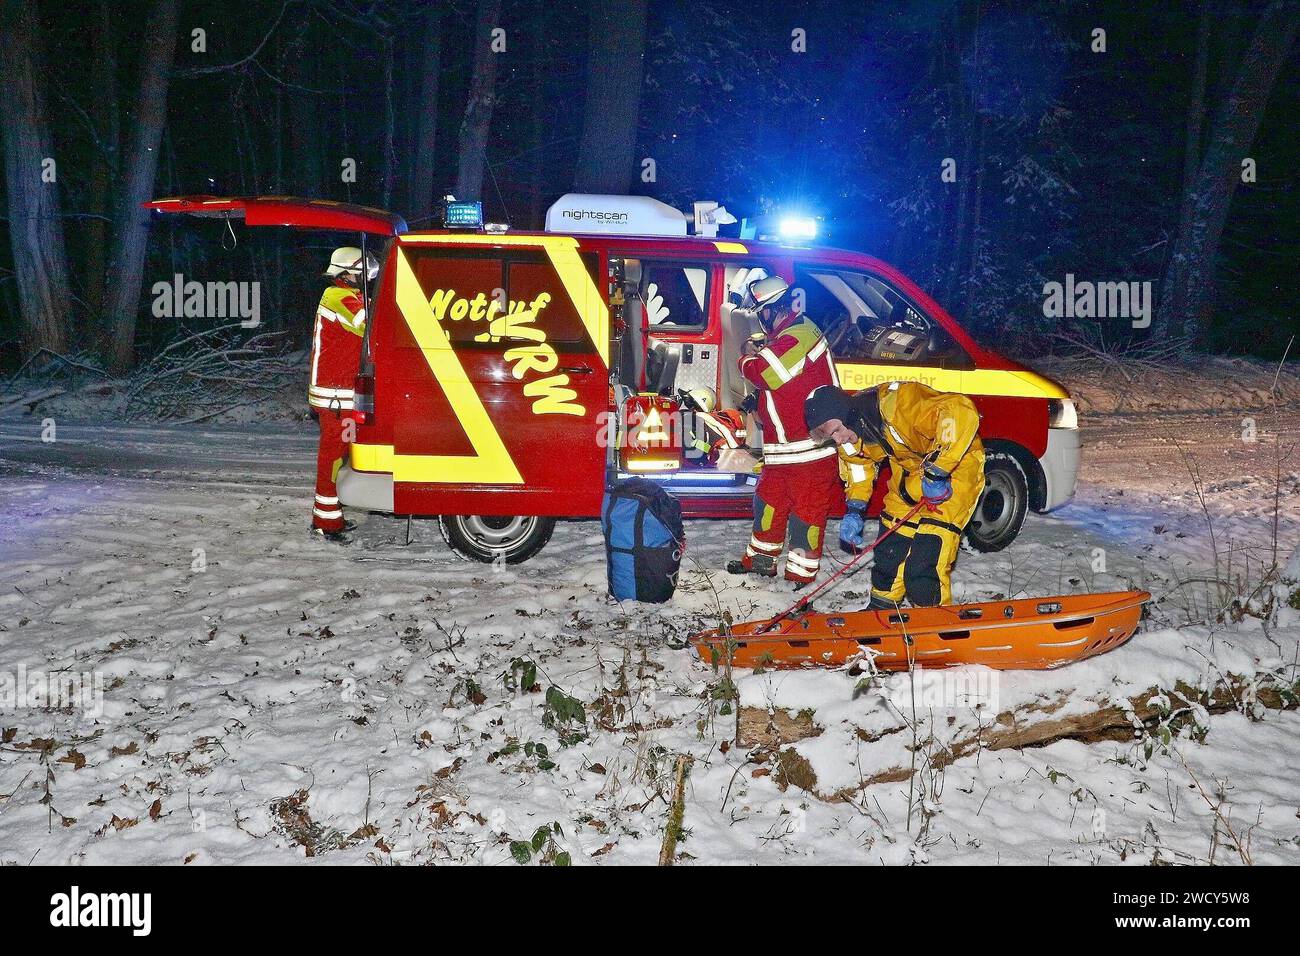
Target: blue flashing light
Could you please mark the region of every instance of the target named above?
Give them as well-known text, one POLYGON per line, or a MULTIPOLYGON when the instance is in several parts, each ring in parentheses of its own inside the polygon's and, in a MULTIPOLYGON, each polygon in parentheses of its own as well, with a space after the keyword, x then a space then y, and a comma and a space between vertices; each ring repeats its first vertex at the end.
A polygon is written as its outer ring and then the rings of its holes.
POLYGON ((444 225, 448 228, 466 228, 475 229, 483 227, 483 220, 482 203, 477 201, 447 202, 444 219, 444 225))
POLYGON ((779 221, 779 234, 784 240, 799 241, 810 241, 815 239, 817 234, 817 223, 812 217, 786 216, 779 221))

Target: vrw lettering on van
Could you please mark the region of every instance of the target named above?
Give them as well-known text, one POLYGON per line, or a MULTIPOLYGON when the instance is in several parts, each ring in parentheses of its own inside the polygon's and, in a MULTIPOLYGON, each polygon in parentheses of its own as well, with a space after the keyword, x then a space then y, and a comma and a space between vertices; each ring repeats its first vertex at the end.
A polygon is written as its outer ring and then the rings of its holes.
MULTIPOLYGON (((530 344, 508 348, 503 355, 514 378, 521 381, 530 373, 550 373, 558 366, 558 355, 547 341, 547 332, 537 324, 542 311, 553 299, 550 293, 542 292, 530 302, 506 300, 503 313, 501 301, 480 292, 471 299, 459 295, 455 290, 438 289, 430 296, 429 303, 434 320, 441 324, 448 319, 453 322, 488 322, 488 329, 474 336, 475 342, 494 343, 504 340, 521 340, 530 344)), ((551 414, 585 415, 586 408, 574 402, 578 393, 568 387, 568 374, 557 374, 525 383, 524 394, 534 399, 532 410, 534 415, 551 414)))

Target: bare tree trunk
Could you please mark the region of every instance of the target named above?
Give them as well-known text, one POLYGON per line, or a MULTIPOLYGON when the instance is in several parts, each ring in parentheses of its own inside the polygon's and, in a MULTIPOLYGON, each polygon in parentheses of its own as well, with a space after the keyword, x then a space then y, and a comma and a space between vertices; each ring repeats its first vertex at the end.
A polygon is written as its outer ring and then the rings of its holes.
MULTIPOLYGON (((944 286, 943 306, 954 315, 960 315, 968 294, 965 281, 970 277, 962 271, 970 227, 968 210, 974 193, 978 170, 982 168, 982 117, 979 111, 978 90, 968 86, 963 79, 960 66, 965 52, 963 40, 965 26, 959 15, 953 25, 952 50, 954 77, 954 108, 957 118, 959 138, 965 145, 956 167, 958 194, 951 238, 945 251, 948 264, 944 286)), ((979 63, 979 14, 977 9, 971 33, 975 62, 979 63)))
MULTIPOLYGON (((525 222, 525 228, 542 229, 544 216, 542 204, 545 176, 547 149, 546 143, 551 120, 543 110, 534 109, 528 125, 528 146, 531 151, 527 180, 528 194, 528 217, 525 222)), ((548 102, 549 84, 548 56, 553 40, 553 32, 545 6, 546 0, 533 0, 532 13, 532 48, 527 71, 530 95, 534 103, 548 102)))
MULTIPOLYGON (((1175 252, 1188 246, 1193 218, 1193 201, 1195 184, 1202 156, 1202 141, 1207 94, 1209 20, 1208 0, 1201 0, 1192 83, 1187 109, 1182 194, 1178 221, 1175 228, 1175 235, 1167 248, 1162 275, 1168 276, 1175 252)), ((1156 316, 1153 334, 1166 336, 1171 333, 1165 322, 1166 314, 1163 310, 1156 316)))
POLYGON ((289 146, 292 162, 291 174, 294 180, 290 193, 312 198, 326 198, 328 194, 325 185, 323 170, 328 162, 333 162, 335 170, 342 157, 326 153, 321 144, 332 142, 325 134, 320 116, 325 112, 322 96, 309 91, 316 87, 319 71, 316 67, 318 59, 310 54, 309 33, 312 15, 310 10, 304 10, 294 30, 289 46, 289 76, 295 88, 291 89, 288 97, 289 127, 289 146))
POLYGON ((155 180, 161 136, 166 120, 166 99, 177 39, 177 0, 154 0, 144 32, 140 76, 129 138, 121 165, 122 180, 105 303, 105 313, 109 330, 108 354, 111 366, 118 371, 129 370, 135 362, 134 342, 148 236, 149 214, 139 206, 151 197, 155 180))
POLYGON ((491 31, 499 26, 501 0, 478 0, 474 39, 474 64, 466 111, 460 131, 458 172, 455 193, 457 199, 472 201, 481 198, 488 134, 495 103, 497 54, 493 52, 491 31))
POLYGON ((579 192, 623 194, 631 187, 642 90, 647 9, 647 0, 592 0, 589 5, 588 77, 583 130, 573 188, 579 192))
POLYGON ((25 360, 44 348, 63 353, 68 348, 68 313, 71 301, 66 252, 57 182, 44 182, 44 162, 54 156, 47 118, 44 92, 39 80, 45 76, 38 36, 39 25, 33 0, 4 0, 0 10, 0 96, 4 96, 0 114, 0 129, 3 133, 6 186, 10 236, 19 303, 20 349, 25 360))
POLYGON ((1300 25, 1300 8, 1285 0, 1275 0, 1258 19, 1254 37, 1241 62, 1232 89, 1220 104, 1196 175, 1184 200, 1183 217, 1162 285, 1155 334, 1182 335, 1194 342, 1202 333, 1212 306, 1216 257, 1231 201, 1242 172, 1241 164, 1254 140, 1272 89, 1300 25))
POLYGON ((381 38, 383 63, 384 115, 382 144, 383 160, 381 208, 391 209, 393 199, 397 165, 395 142, 396 132, 396 112, 393 87, 395 68, 396 47, 394 39, 389 34, 381 38))
POLYGON ((103 300, 111 218, 113 214, 111 185, 115 172, 120 139, 119 110, 116 83, 117 64, 112 26, 113 20, 112 11, 107 0, 100 0, 99 21, 93 43, 91 68, 95 74, 94 118, 101 148, 93 161, 89 187, 88 210, 106 218, 88 220, 85 225, 86 238, 83 279, 87 306, 97 321, 103 300))
POLYGON ((424 14, 420 73, 419 100, 415 111, 417 123, 410 190, 408 217, 413 223, 432 216, 434 204, 436 149, 442 34, 441 9, 432 5, 424 14))
POLYGON ((1202 130, 1206 105, 1207 70, 1208 64, 1208 43, 1210 20, 1208 0, 1201 0, 1197 36, 1197 42, 1192 88, 1189 99, 1185 145, 1183 189, 1189 194, 1200 163, 1202 130))
POLYGON ((968 325, 975 322, 979 299, 973 294, 972 279, 981 274, 979 263, 981 236, 982 205, 986 173, 985 148, 988 120, 981 114, 977 114, 976 122, 978 127, 973 211, 970 215, 969 248, 967 255, 967 265, 963 272, 963 290, 961 298, 961 320, 968 325))
MULTIPOLYGON (((272 331, 282 330, 284 323, 284 286, 286 247, 284 230, 276 230, 274 241, 274 265, 271 275, 271 290, 269 314, 270 318, 262 327, 272 331)), ((275 194, 287 194, 285 152, 287 111, 284 85, 276 84, 274 95, 274 127, 275 194)), ((287 46, 280 35, 275 38, 275 54, 277 73, 281 76, 285 75, 287 64, 287 46)), ((171 135, 166 138, 170 146, 171 135)))

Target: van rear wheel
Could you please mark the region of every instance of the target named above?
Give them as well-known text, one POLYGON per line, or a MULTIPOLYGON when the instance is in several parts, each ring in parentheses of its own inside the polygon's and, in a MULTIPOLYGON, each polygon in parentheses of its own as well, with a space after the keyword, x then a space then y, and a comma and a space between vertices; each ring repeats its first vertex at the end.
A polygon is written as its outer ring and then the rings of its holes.
POLYGON ((1029 494, 1028 483, 1024 470, 1013 455, 1003 452, 987 452, 985 460, 985 487, 966 530, 967 541, 979 552, 995 552, 1006 548, 1019 534, 1027 513, 1029 494))
POLYGON ((503 562, 513 564, 523 562, 536 555, 551 538, 556 519, 536 516, 440 516, 438 520, 439 529, 449 547, 460 557, 487 563, 503 562))

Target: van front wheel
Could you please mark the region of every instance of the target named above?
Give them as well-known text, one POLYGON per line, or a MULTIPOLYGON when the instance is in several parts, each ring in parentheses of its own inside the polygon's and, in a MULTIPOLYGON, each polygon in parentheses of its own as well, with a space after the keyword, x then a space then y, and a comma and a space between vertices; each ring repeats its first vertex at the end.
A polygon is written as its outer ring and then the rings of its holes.
POLYGON ((995 552, 1004 549, 1018 536, 1026 516, 1029 496, 1028 483, 1024 470, 1013 455, 1003 452, 987 452, 985 462, 985 487, 966 531, 967 541, 979 552, 995 552))
POLYGON ((551 538, 556 519, 536 516, 440 516, 438 520, 439 529, 449 547, 461 558, 488 563, 504 562, 511 564, 523 562, 536 555, 551 538))

